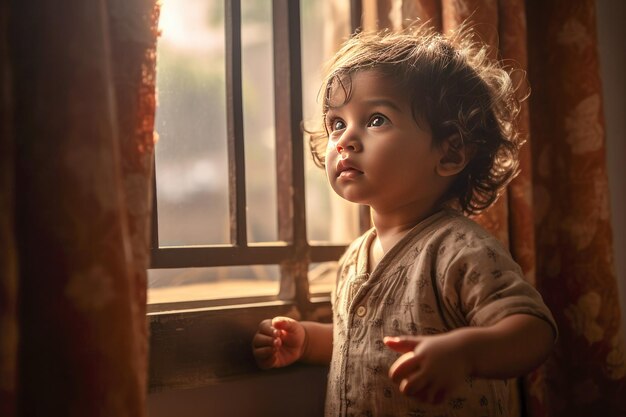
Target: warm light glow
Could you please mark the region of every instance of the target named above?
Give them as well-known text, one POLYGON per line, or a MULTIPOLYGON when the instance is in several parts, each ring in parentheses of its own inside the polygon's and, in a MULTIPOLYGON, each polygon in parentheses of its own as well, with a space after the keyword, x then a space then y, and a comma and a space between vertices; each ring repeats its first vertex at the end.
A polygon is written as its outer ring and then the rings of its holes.
POLYGON ((224 35, 223 30, 211 26, 209 20, 209 10, 212 5, 211 1, 203 0, 162 0, 160 12, 159 27, 161 34, 159 44, 172 47, 181 50, 188 50, 192 51, 222 49, 224 48, 224 35), (184 3, 183 7, 176 2, 184 3))

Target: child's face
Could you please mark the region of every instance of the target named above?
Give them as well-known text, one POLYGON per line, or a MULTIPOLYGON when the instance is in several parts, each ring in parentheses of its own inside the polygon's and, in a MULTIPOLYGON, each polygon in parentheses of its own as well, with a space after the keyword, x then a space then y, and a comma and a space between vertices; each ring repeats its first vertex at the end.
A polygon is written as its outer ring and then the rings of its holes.
POLYGON ((352 202, 369 205, 378 212, 405 209, 430 211, 445 191, 448 184, 447 180, 436 173, 443 153, 438 146, 433 146, 431 133, 418 125, 413 116, 411 104, 407 93, 390 78, 374 70, 363 70, 352 74, 351 95, 349 101, 345 102, 345 95, 341 87, 335 87, 331 92, 330 102, 331 108, 327 113, 325 122, 329 133, 329 139, 326 151, 326 171, 329 182, 338 195, 352 202))

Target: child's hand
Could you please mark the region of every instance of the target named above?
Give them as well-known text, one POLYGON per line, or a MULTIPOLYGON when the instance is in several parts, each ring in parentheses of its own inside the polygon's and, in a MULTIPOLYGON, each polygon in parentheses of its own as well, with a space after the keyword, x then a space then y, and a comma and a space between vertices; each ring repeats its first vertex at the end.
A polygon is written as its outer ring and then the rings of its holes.
POLYGON ((259 367, 263 369, 282 367, 289 365, 301 358, 306 346, 306 333, 302 324, 297 321, 287 317, 277 317, 263 321, 259 324, 259 328, 252 341, 253 354, 259 367))
POLYGON ((405 354, 398 358, 390 368, 389 375, 393 382, 398 384, 400 390, 404 395, 417 398, 422 401, 430 403, 441 403, 451 395, 454 391, 470 374, 470 366, 469 361, 463 353, 463 342, 453 333, 433 336, 414 336, 388 337, 384 338, 384 343, 393 350, 405 354))

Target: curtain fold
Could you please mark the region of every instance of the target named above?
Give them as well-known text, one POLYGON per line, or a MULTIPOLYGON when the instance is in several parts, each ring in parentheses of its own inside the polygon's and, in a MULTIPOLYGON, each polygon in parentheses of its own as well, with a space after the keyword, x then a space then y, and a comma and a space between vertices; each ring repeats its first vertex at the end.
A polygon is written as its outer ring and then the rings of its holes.
POLYGON ((101 416, 144 416, 147 372, 146 271, 148 264, 153 140, 155 50, 157 9, 154 0, 84 2, 72 0, 60 7, 57 2, 43 1, 35 7, 23 2, 2 0, 0 11, 3 24, 0 31, 2 135, 0 142, 0 266, 0 332, 0 415, 8 417, 26 415, 101 416))
POLYGON ((596 35, 595 4, 593 0, 572 3, 565 1, 549 2, 509 0, 379 0, 374 7, 364 0, 365 30, 406 27, 418 18, 445 32, 467 23, 492 49, 492 57, 501 59, 513 69, 513 81, 520 83, 520 99, 526 94, 524 72, 532 90, 531 98, 522 103, 520 127, 527 140, 520 153, 521 174, 513 180, 496 204, 476 219, 510 248, 528 280, 539 289, 558 322, 560 335, 553 354, 545 364, 525 378, 520 412, 530 416, 551 416, 626 415, 625 392, 626 375, 625 348, 620 325, 620 309, 614 268, 605 157, 604 128, 596 35), (399 2, 402 16, 394 14, 399 2))
POLYGON ((138 338, 136 355, 137 363, 140 367, 137 371, 144 393, 147 387, 148 339, 148 329, 146 321, 147 285, 147 272, 150 260, 150 236, 152 200, 152 180, 154 173, 153 159, 156 136, 154 129, 154 120, 156 108, 156 41, 158 34, 159 9, 154 0, 129 1, 125 0, 113 0, 108 2, 111 32, 111 44, 113 71, 113 82, 115 87, 121 158, 123 193, 126 199, 124 210, 128 223, 129 240, 132 253, 131 292, 131 302, 134 331, 138 338))
POLYGON ((7 27, 9 15, 8 2, 3 0, 0 4, 0 415, 12 417, 15 413, 16 401, 17 363, 17 340, 18 336, 17 323, 17 258, 15 237, 13 233, 15 193, 14 188, 14 147, 12 123, 12 78, 9 54, 8 32, 7 27))
POLYGON ((547 403, 542 407, 547 415, 585 416, 590 415, 616 416, 626 414, 626 370, 624 342, 620 324, 620 309, 613 256, 606 164, 605 133, 597 40, 595 1, 585 0, 574 3, 565 1, 545 2, 527 1, 529 60, 529 76, 533 92, 530 98, 533 168, 533 184, 537 263, 537 285, 552 309, 560 328, 560 338, 553 355, 546 367, 547 403))

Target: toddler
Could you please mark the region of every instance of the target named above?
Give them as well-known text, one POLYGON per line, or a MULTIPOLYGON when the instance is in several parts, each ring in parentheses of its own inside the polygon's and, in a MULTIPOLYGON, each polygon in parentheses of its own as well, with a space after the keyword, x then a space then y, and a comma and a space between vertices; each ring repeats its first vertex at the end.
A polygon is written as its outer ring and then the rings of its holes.
POLYGON ((523 375, 542 363, 550 352, 557 334, 555 321, 536 290, 523 279, 521 270, 506 249, 468 216, 490 207, 518 170, 517 153, 521 143, 515 124, 519 108, 509 74, 487 56, 487 49, 474 43, 466 30, 444 36, 422 27, 397 33, 359 34, 347 41, 331 61, 323 86, 324 131, 311 134, 311 148, 315 161, 325 168, 331 188, 345 200, 370 206, 374 227, 351 244, 340 261, 336 287, 332 294, 333 324, 325 324, 278 317, 261 322, 252 342, 254 358, 262 369, 282 367, 297 361, 330 365, 326 402, 326 416, 507 416, 516 412, 509 403, 507 379, 523 375))

